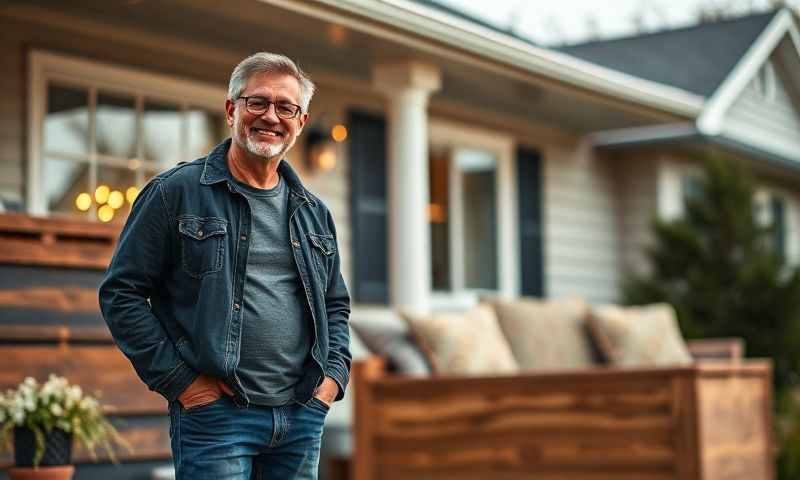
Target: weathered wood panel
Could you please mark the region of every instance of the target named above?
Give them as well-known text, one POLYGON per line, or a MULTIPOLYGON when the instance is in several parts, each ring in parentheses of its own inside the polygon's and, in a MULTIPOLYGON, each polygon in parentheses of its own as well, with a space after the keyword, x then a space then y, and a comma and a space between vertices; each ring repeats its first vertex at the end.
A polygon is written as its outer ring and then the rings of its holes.
POLYGON ((0 345, 0 391, 16 386, 27 376, 32 376, 40 381, 46 380, 49 374, 53 373, 64 376, 72 383, 80 385, 84 391, 90 393, 99 392, 103 403, 113 412, 119 414, 147 414, 155 412, 166 412, 166 402, 162 397, 148 390, 136 374, 130 363, 115 345, 81 345, 63 344, 59 346, 41 345, 11 345, 0 345))
POLYGON ((719 376, 715 378, 701 378, 698 384, 699 407, 701 423, 700 428, 702 447, 703 479, 744 480, 773 477, 772 449, 771 404, 769 385, 764 382, 762 377, 750 376, 719 376))
POLYGON ((403 378, 385 375, 379 362, 357 362, 354 371, 356 398, 354 480, 397 478, 429 478, 434 479, 493 478, 623 479, 723 480, 743 478, 766 480, 773 477, 761 467, 772 459, 766 450, 754 446, 771 445, 769 420, 763 412, 770 407, 765 395, 770 385, 770 364, 755 362, 715 363, 676 368, 598 369, 565 373, 554 372, 490 378, 466 377, 403 378), (748 401, 735 400, 732 407, 713 407, 715 395, 739 396, 739 388, 760 391, 748 401), (736 430, 735 423, 746 425, 748 435, 714 437, 714 430, 704 427, 709 421, 719 428, 736 430), (732 468, 725 455, 742 452, 738 462, 749 477, 729 477, 732 468), (742 384, 732 388, 731 379, 742 384), (710 385, 718 385, 713 394, 710 385))

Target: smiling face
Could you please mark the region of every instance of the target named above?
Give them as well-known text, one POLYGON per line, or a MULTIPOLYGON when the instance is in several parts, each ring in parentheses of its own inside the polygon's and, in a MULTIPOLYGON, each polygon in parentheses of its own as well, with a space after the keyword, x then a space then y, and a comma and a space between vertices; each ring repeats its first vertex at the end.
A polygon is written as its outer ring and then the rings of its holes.
MULTIPOLYGON (((309 115, 304 112, 291 119, 283 119, 277 116, 274 106, 270 106, 263 115, 253 115, 247 110, 244 99, 234 101, 226 100, 226 115, 228 124, 231 128, 232 146, 254 156, 269 160, 283 157, 294 144, 309 115)), ((241 95, 243 97, 260 96, 274 102, 283 101, 300 104, 300 84, 293 76, 279 73, 256 73, 249 78, 241 95)))

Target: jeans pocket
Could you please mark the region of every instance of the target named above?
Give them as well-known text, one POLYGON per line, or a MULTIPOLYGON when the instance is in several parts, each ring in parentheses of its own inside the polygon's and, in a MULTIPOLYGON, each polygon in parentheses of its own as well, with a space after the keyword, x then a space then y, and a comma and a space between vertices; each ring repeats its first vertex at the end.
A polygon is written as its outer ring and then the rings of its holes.
POLYGON ((199 405, 195 405, 188 408, 182 407, 187 414, 193 414, 200 413, 215 406, 219 405, 222 401, 226 399, 227 395, 223 393, 217 398, 209 402, 203 403, 199 405))
POLYGON ((318 411, 322 412, 323 414, 327 414, 331 408, 326 403, 316 397, 312 397, 307 404, 307 406, 318 411))

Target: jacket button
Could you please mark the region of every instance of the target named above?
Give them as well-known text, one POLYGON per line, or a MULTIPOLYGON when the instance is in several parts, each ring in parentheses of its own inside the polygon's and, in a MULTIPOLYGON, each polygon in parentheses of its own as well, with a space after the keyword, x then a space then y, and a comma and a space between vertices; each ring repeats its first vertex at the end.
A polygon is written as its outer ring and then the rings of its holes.
POLYGON ((234 309, 234 310, 238 311, 240 308, 240 304, 236 303, 233 305, 234 309))
POLYGON ((296 248, 300 247, 300 245, 299 241, 295 240, 292 240, 292 245, 296 248))
POLYGON ((197 236, 200 237, 202 237, 204 233, 203 232, 202 230, 201 230, 197 232, 197 236))
POLYGON ((244 235, 241 235, 240 239, 243 241, 245 241, 247 239, 246 235, 242 234, 244 235))

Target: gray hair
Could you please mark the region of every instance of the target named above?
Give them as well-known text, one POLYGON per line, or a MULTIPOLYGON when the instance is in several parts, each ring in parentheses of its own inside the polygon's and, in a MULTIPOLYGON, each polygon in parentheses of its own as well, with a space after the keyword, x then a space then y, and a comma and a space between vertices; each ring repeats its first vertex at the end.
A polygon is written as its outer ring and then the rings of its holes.
POLYGON ((233 101, 237 100, 241 95, 249 78, 254 74, 263 73, 279 73, 293 76, 298 81, 300 88, 300 105, 303 112, 307 112, 312 97, 315 91, 315 86, 308 75, 299 68, 291 59, 284 55, 267 52, 258 52, 242 60, 234 69, 230 78, 228 90, 228 98, 233 101))

